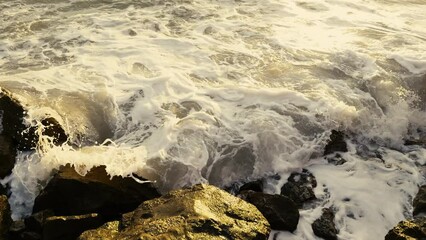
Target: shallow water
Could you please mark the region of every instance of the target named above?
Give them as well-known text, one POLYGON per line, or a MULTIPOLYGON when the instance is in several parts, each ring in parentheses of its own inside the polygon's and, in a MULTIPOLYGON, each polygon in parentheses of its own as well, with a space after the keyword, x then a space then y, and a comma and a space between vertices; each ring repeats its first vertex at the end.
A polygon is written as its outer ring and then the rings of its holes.
MULTIPOLYGON (((55 116, 70 134, 70 144, 60 147, 46 147, 36 153, 22 153, 12 175, 1 182, 11 184, 13 192, 11 200, 15 219, 29 214, 34 196, 46 182, 54 169, 65 163, 73 163, 83 175, 92 166, 104 164, 111 175, 127 175, 136 173, 157 182, 163 191, 201 182, 208 182, 223 187, 235 182, 278 173, 285 179, 290 172, 306 168, 313 172, 319 182, 315 192, 319 200, 302 210, 299 226, 295 233, 278 232, 270 235, 282 239, 316 239, 309 225, 321 214, 321 207, 333 207, 336 211, 336 221, 340 239, 380 239, 399 221, 410 215, 410 202, 419 185, 424 182, 425 149, 419 146, 403 146, 405 139, 424 139, 426 110, 426 2, 422 0, 399 1, 389 0, 248 1, 212 0, 79 1, 69 0, 2 0, 0 7, 0 86, 13 92, 29 109, 27 122, 34 123, 47 115, 55 116), (332 129, 338 129, 349 133, 349 152, 342 155, 348 162, 336 167, 320 157, 332 129)), ((279 193, 283 181, 270 187, 269 192, 279 193)))

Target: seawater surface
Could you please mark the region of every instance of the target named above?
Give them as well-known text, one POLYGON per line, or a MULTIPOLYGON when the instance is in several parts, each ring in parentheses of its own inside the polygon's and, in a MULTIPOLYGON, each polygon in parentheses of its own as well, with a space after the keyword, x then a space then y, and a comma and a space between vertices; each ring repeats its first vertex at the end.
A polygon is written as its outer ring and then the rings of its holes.
POLYGON ((269 183, 268 193, 277 193, 291 172, 306 168, 314 174, 318 182, 315 192, 318 200, 301 210, 301 218, 296 232, 273 232, 270 239, 316 239, 310 224, 320 216, 322 207, 333 207, 340 239, 383 239, 388 230, 412 213, 411 200, 425 180, 426 149, 418 145, 406 146, 404 140, 421 141, 426 139, 426 0, 322 0, 308 1, 286 0, 83 0, 0 0, 0 87, 11 91, 28 109, 27 123, 35 125, 46 116, 54 116, 70 135, 69 143, 59 147, 50 145, 46 138, 39 151, 21 153, 11 176, 1 180, 12 188, 11 202, 15 220, 30 214, 34 198, 60 164, 72 163, 82 175, 93 166, 105 165, 109 174, 127 176, 136 174, 157 182, 163 192, 204 181, 224 188, 234 183, 279 174, 283 180, 269 183), (321 155, 333 129, 348 133, 349 152, 342 154, 347 163, 338 166, 329 163, 321 155))

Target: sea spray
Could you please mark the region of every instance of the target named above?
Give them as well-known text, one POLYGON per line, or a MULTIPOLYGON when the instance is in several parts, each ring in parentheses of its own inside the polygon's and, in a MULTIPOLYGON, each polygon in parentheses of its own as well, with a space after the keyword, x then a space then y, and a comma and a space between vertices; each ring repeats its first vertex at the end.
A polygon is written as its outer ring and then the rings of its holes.
POLYGON ((136 174, 156 182, 165 191, 201 182, 213 182, 222 188, 234 182, 276 174, 283 178, 268 186, 268 193, 278 193, 288 174, 306 168, 314 174, 318 182, 315 194, 319 200, 302 209, 299 226, 295 233, 278 232, 271 235, 281 239, 315 238, 310 225, 320 216, 322 207, 332 207, 336 212, 336 222, 340 239, 379 239, 399 221, 409 215, 411 199, 418 185, 424 182, 425 149, 418 145, 404 146, 406 140, 421 143, 425 136, 426 123, 424 82, 425 70, 425 8, 422 0, 398 1, 327 1, 307 2, 274 0, 266 1, 123 1, 108 3, 101 1, 81 2, 77 1, 43 2, 17 0, 0 2, 0 66, 1 86, 16 94, 28 106, 29 123, 34 124, 47 114, 57 119, 70 136, 68 142, 58 147, 42 142, 36 152, 19 153, 12 175, 1 181, 11 185, 14 219, 30 214, 33 199, 59 166, 71 162, 82 175, 93 166, 105 165, 108 174, 126 176, 136 174), (345 164, 335 166, 321 155, 333 129, 346 132, 349 152, 342 154, 345 164))

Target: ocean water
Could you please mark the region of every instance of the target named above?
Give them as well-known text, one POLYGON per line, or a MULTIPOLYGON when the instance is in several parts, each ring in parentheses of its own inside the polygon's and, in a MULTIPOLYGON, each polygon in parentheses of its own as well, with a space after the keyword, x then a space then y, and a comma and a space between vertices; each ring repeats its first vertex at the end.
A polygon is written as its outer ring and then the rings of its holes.
POLYGON ((205 181, 222 187, 279 173, 283 180, 269 183, 268 193, 277 193, 291 172, 306 168, 314 174, 318 182, 315 192, 318 200, 302 208, 298 228, 294 233, 273 231, 270 239, 316 239, 310 224, 320 216, 322 207, 333 207, 340 239, 383 239, 388 230, 412 213, 411 201, 420 184, 425 184, 426 149, 419 145, 403 145, 406 140, 425 142, 426 135, 426 0, 420 0, 286 0, 0 0, 0 87, 11 91, 28 109, 28 124, 37 125, 44 116, 53 116, 62 124, 70 136, 69 142, 62 146, 53 146, 48 138, 41 139, 38 151, 20 153, 12 174, 0 182, 10 186, 13 217, 18 219, 30 214, 34 198, 61 164, 71 163, 83 175, 93 166, 104 165, 111 175, 132 176, 137 174, 157 183, 163 192, 205 181), (349 151, 341 156, 348 162, 338 166, 329 163, 321 155, 332 130, 340 130, 346 133, 349 151))

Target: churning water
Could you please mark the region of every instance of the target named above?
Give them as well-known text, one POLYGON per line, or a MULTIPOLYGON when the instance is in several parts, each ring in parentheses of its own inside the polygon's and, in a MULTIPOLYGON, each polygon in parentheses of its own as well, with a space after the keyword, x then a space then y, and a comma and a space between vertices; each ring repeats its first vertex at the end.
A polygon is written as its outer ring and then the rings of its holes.
POLYGON ((59 147, 45 146, 35 153, 21 153, 12 175, 1 182, 10 185, 13 193, 10 199, 16 219, 30 213, 34 197, 50 177, 52 170, 66 163, 72 163, 82 175, 94 165, 106 165, 109 174, 127 176, 135 173, 157 182, 163 191, 202 182, 225 186, 237 181, 252 179, 279 173, 284 181, 270 185, 269 192, 278 194, 279 188, 291 172, 306 168, 316 176, 318 183, 315 192, 319 201, 302 211, 297 232, 273 232, 270 239, 315 239, 310 224, 321 215, 321 207, 333 207, 336 211, 336 222, 340 239, 382 239, 389 229, 410 214, 412 198, 425 177, 426 150, 418 145, 405 146, 403 141, 425 139, 426 129, 426 0, 418 0, 106 0, 0 0, 0 86, 10 91, 28 107, 28 122, 34 124, 47 115, 57 118, 70 135, 69 144, 59 147), (336 167, 320 156, 332 129, 341 130, 349 134, 349 152, 341 155, 347 162, 336 167))

